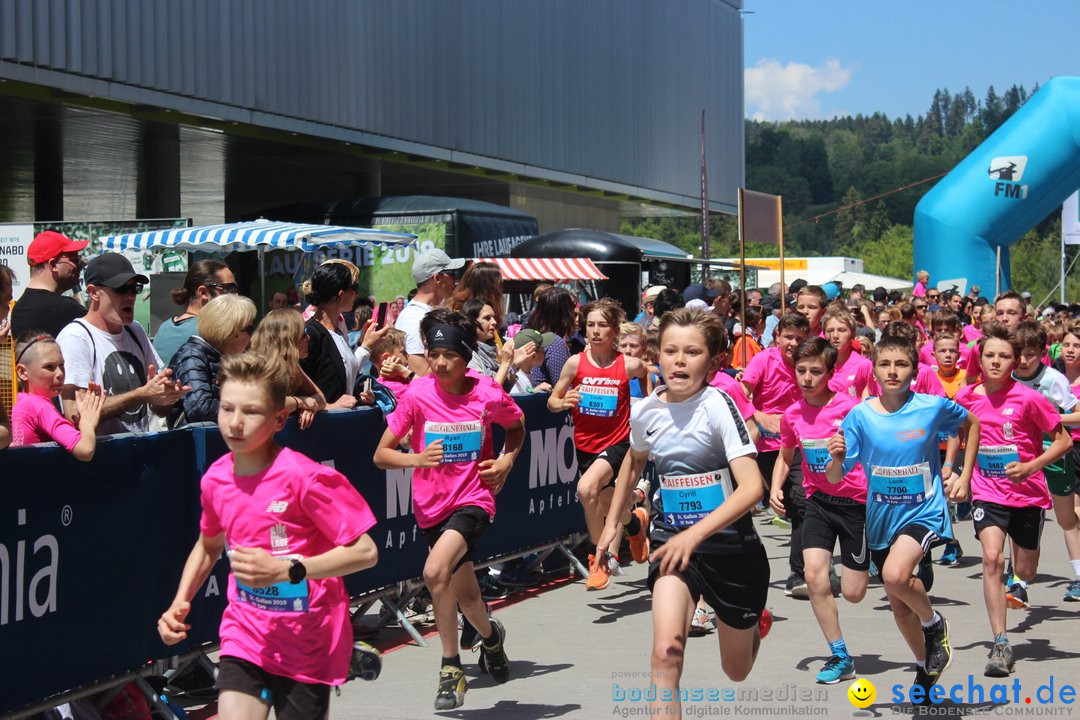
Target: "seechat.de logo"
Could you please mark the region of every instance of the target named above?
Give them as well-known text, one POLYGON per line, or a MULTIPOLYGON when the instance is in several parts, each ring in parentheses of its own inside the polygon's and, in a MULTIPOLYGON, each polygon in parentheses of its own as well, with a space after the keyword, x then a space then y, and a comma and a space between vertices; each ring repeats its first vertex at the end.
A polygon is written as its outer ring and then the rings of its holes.
POLYGON ((911 430, 903 431, 896 433, 896 439, 901 442, 905 441, 920 440, 926 436, 925 430, 919 429, 913 429, 911 430))

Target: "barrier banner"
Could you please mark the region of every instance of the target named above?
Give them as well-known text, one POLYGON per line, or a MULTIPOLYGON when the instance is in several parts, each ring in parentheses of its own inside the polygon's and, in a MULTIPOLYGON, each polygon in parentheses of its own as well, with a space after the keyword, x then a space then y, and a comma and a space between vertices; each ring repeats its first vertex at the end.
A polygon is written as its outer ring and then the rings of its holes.
MULTIPOLYGON (((227 564, 223 559, 193 601, 188 641, 170 648, 162 644, 156 630, 157 617, 170 605, 185 561, 199 532, 199 479, 207 466, 227 451, 215 425, 203 424, 171 432, 100 439, 94 461, 81 464, 57 446, 10 448, 0 453, 0 472, 5 481, 0 502, 0 708, 0 715, 80 686, 97 683, 216 640, 227 584, 227 564)), ((366 499, 378 521, 370 533, 381 553, 378 566, 345 579, 352 596, 421 576, 427 548, 411 508, 411 471, 383 471, 373 467, 372 456, 386 425, 379 410, 320 413, 311 427, 301 432, 291 420, 277 440, 343 472, 366 499)), ((480 543, 477 557, 484 559, 548 543, 586 528, 574 491, 577 467, 569 415, 548 412, 545 396, 516 398, 526 415, 526 443, 497 501, 497 516, 480 543)), ((502 432, 495 432, 496 449, 502 445, 502 432)))

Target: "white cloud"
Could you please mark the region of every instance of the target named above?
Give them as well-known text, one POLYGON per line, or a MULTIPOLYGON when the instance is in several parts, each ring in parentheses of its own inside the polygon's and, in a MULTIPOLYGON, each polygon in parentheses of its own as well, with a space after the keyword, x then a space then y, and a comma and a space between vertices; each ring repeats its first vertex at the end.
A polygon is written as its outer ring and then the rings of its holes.
POLYGON ((756 65, 744 70, 745 99, 746 111, 755 120, 817 119, 821 117, 821 107, 818 94, 833 92, 843 88, 850 82, 854 71, 852 67, 844 67, 839 60, 828 58, 820 68, 793 61, 783 65, 776 59, 767 58, 758 61, 756 65))

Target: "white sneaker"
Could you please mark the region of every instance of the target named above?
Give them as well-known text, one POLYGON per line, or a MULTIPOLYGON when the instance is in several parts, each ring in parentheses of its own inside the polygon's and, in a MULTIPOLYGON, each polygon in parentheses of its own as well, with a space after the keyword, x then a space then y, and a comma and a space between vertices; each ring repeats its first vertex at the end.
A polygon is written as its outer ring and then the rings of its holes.
POLYGON ((608 567, 610 575, 614 577, 619 576, 624 576, 624 572, 615 556, 608 554, 608 567))

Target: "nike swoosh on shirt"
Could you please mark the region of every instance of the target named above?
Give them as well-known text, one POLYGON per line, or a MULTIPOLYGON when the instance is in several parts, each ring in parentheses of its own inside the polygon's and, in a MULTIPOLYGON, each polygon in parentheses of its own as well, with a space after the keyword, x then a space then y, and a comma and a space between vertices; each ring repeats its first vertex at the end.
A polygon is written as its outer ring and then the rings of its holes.
POLYGON ((645 435, 646 437, 650 437, 658 431, 658 428, 653 428, 655 429, 645 431, 645 435))

